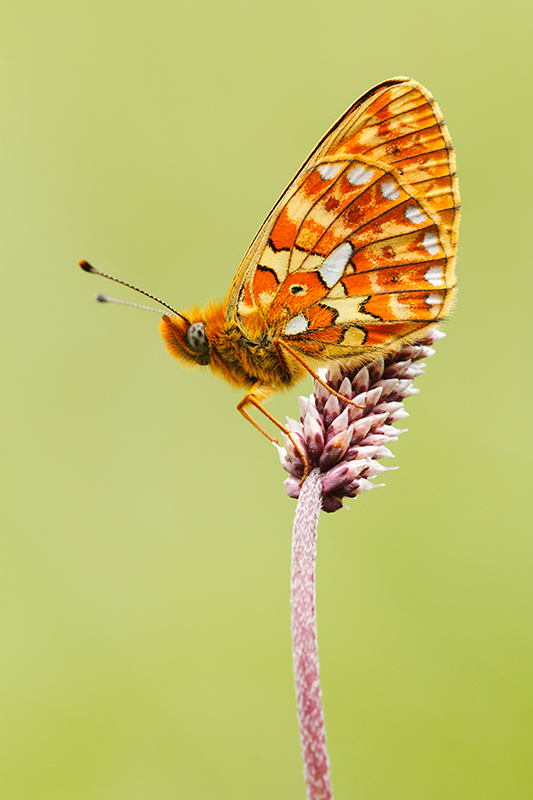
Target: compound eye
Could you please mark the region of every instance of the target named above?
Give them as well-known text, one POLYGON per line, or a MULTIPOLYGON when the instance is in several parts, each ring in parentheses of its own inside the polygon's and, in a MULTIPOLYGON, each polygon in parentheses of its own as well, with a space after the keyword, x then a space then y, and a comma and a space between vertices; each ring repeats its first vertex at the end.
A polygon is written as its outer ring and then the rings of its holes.
POLYGON ((198 322, 190 325, 187 332, 187 339, 191 349, 199 353, 206 353, 209 349, 209 343, 205 331, 205 327, 203 322, 198 322))

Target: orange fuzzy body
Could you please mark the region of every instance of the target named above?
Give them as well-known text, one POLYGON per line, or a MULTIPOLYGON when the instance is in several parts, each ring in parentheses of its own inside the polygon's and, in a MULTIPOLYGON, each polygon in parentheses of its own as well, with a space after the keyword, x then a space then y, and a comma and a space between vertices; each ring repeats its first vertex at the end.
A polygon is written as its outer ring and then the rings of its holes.
POLYGON ((195 352, 191 347, 187 339, 188 324, 180 317, 163 316, 160 326, 160 331, 170 354, 186 365, 208 365, 213 372, 237 388, 250 389, 259 381, 264 385, 263 397, 271 391, 292 387, 302 376, 305 371, 296 360, 287 355, 279 353, 270 337, 266 335, 254 341, 247 339, 235 322, 226 321, 223 304, 211 303, 203 309, 193 307, 183 314, 190 323, 203 322, 210 349, 206 354, 195 352))

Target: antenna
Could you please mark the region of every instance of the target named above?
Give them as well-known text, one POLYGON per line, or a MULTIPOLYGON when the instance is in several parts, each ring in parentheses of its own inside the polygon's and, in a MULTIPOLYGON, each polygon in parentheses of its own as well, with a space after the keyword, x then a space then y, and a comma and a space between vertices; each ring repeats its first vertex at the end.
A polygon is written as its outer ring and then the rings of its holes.
MULTIPOLYGON (((84 260, 80 260, 79 265, 83 270, 90 273, 97 274, 134 290, 135 291, 142 294, 159 303, 172 312, 176 316, 181 317, 185 322, 189 323, 189 321, 181 314, 177 312, 170 306, 158 298, 126 282, 98 270, 84 260)), ((97 298, 100 302, 113 302, 121 304, 130 305, 135 307, 138 304, 129 303, 126 301, 115 300, 104 295, 98 295, 97 298)), ((157 309, 152 309, 145 306, 137 306, 148 310, 157 311, 157 309)), ((163 313, 161 310, 157 313, 163 313)))
POLYGON ((161 309, 154 308, 120 299, 115 298, 102 294, 98 294, 94 297, 98 302, 105 303, 111 303, 124 305, 140 309, 158 313, 159 314, 163 313, 161 309))

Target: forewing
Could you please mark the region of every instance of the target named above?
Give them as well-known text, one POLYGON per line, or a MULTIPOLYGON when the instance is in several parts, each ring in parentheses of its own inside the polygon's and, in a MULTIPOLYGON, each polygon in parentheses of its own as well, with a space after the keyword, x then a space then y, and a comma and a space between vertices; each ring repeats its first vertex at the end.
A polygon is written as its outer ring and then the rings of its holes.
POLYGON ((318 358, 347 357, 366 345, 383 344, 405 336, 446 316, 453 298, 455 253, 459 218, 459 198, 452 144, 439 110, 428 92, 414 81, 400 77, 376 86, 356 102, 323 138, 271 212, 248 251, 232 285, 226 305, 226 318, 235 320, 251 339, 265 332, 288 339, 299 352, 318 358))

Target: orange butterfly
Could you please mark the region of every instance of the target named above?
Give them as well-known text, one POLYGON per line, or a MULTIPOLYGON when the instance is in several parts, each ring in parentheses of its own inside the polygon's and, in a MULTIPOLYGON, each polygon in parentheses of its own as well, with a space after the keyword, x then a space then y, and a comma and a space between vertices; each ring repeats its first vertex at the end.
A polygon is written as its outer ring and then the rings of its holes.
MULTIPOLYGON (((334 360, 363 362, 394 350, 400 342, 414 342, 449 314, 454 300, 454 270, 460 204, 453 146, 439 109, 428 91, 415 81, 400 76, 377 85, 355 102, 318 144, 265 220, 239 267, 225 301, 172 316, 164 315, 160 327, 169 353, 187 364, 209 365, 216 374, 247 392, 236 408, 269 439, 276 440, 250 416, 245 406, 254 405, 290 437, 289 431, 260 404, 271 392, 291 387, 308 371, 323 384, 313 369, 334 360)), ((85 269, 97 272, 85 262, 80 262, 85 269)))

